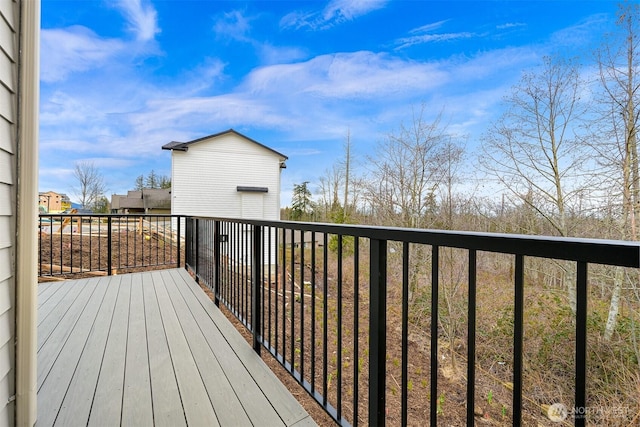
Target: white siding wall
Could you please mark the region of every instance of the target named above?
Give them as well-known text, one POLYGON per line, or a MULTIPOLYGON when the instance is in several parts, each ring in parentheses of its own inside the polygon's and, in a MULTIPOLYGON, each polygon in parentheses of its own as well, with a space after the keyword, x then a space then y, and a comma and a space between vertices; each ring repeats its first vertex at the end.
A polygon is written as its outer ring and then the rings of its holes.
POLYGON ((15 393, 15 361, 13 341, 15 328, 14 299, 15 290, 16 198, 17 169, 15 116, 17 107, 15 93, 17 85, 17 40, 18 4, 10 0, 0 0, 0 426, 14 425, 14 403, 11 398, 15 393))
MULTIPOLYGON (((268 193, 261 193, 263 206, 264 219, 275 220, 279 219, 280 176, 279 159, 274 153, 254 143, 234 134, 227 134, 215 138, 213 141, 201 141, 190 146, 187 152, 173 151, 172 158, 172 213, 177 214, 239 218, 243 216, 242 192, 237 191, 237 186, 268 187, 268 193)), ((245 205, 245 212, 249 211, 245 205)))
MULTIPOLYGON (((280 159, 275 153, 235 134, 226 134, 214 138, 210 141, 202 141, 189 146, 186 152, 172 151, 172 214, 219 217, 276 220, 280 220, 280 159), (267 187, 269 192, 237 192, 237 186, 256 187, 267 187)), ((275 263, 275 233, 273 231, 271 245, 271 264, 275 263)), ((231 241, 227 244, 231 248, 240 242, 231 241)), ((268 248, 263 256, 268 259, 268 248)), ((247 264, 249 260, 237 260, 247 264)))

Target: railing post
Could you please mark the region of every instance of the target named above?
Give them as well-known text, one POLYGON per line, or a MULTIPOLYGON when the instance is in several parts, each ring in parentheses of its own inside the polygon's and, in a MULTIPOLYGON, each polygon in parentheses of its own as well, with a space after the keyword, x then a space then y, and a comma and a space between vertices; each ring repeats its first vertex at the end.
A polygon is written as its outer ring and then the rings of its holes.
POLYGON ((260 354, 261 347, 261 338, 260 334, 261 326, 260 322, 261 316, 261 299, 260 286, 261 282, 262 256, 262 227, 258 225, 253 225, 251 268, 251 320, 253 340, 253 350, 260 354))
POLYGON ((221 258, 220 253, 220 221, 216 220, 214 222, 214 288, 214 302, 216 306, 219 306, 220 284, 220 262, 221 258))
POLYGON ((370 239, 370 335, 369 378, 369 426, 385 426, 386 404, 386 309, 387 285, 387 240, 370 239))
POLYGON ((199 282, 199 278, 198 274, 199 274, 198 268, 199 260, 199 220, 197 217, 194 221, 194 235, 195 247, 193 261, 193 266, 195 274, 195 279, 198 284, 199 282))
POLYGON ((191 265, 192 253, 192 248, 193 244, 192 239, 192 218, 188 217, 185 217, 185 268, 187 269, 191 265))
POLYGON ((586 367, 587 355, 587 282, 588 264, 585 262, 577 262, 576 290, 577 294, 576 322, 575 375, 575 395, 574 422, 576 427, 586 426, 587 405, 586 398, 586 385, 587 371, 586 367))
POLYGON ((112 274, 112 217, 110 216, 108 217, 107 228, 107 247, 108 245, 107 252, 107 273, 110 277, 112 274))
POLYGON ((177 268, 180 268, 181 264, 181 239, 180 241, 181 233, 181 216, 178 216, 177 219, 177 268))

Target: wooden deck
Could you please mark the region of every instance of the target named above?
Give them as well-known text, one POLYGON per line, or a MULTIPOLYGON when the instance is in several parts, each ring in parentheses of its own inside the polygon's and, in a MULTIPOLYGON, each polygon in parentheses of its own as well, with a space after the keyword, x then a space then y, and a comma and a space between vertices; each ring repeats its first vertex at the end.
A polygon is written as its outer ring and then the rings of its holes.
POLYGON ((188 274, 182 268, 107 277, 43 283, 39 287, 38 362, 38 427, 49 426, 97 425, 168 426, 246 426, 304 426, 316 424, 188 274))

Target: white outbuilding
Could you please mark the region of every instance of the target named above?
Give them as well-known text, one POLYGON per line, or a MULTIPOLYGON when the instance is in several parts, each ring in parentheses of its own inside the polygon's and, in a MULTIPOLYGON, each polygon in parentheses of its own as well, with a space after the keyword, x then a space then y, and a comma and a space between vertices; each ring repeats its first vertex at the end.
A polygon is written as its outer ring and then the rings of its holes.
POLYGON ((275 220, 280 219, 280 199, 281 171, 285 166, 286 156, 230 128, 230 130, 186 142, 171 142, 164 145, 163 149, 172 151, 171 194, 171 214, 214 217, 275 220))

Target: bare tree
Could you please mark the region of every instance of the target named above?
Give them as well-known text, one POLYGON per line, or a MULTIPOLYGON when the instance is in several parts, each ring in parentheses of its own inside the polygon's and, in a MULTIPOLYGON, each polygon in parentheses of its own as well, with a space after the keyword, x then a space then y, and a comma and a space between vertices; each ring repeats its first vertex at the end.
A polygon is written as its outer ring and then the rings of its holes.
POLYGON ((445 144, 450 138, 441 125, 441 114, 430 124, 424 120, 424 105, 418 113, 414 112, 412 121, 409 126, 401 125, 398 132, 387 136, 378 146, 374 155, 368 158, 370 175, 368 197, 378 222, 394 225, 423 228, 432 224, 435 205, 435 193, 444 178, 443 158, 445 154, 445 144))
POLYGON ((349 186, 350 182, 351 152, 351 141, 350 132, 348 130, 346 140, 344 145, 345 155, 343 163, 344 167, 344 194, 342 212, 343 213, 341 222, 348 222, 349 212, 349 186))
POLYGON ((441 203, 440 201, 441 222, 444 229, 456 229, 456 225, 454 221, 456 200, 455 189, 456 184, 459 182, 461 174, 460 168, 462 164, 462 159, 465 149, 450 138, 443 144, 443 185, 439 188, 441 203))
MULTIPOLYGON (((581 126, 586 108, 580 101, 580 92, 583 87, 578 68, 573 62, 545 57, 539 73, 525 73, 509 97, 505 99, 505 113, 492 126, 483 139, 483 148, 480 162, 487 173, 498 181, 509 194, 521 203, 528 206, 551 226, 553 231, 562 237, 572 235, 572 229, 567 220, 570 209, 575 209, 578 196, 587 184, 583 168, 587 148, 577 133, 581 126)), ((571 307, 575 312, 576 304, 575 286, 573 269, 570 265, 565 271, 565 281, 571 307)))
POLYGON ((323 216, 322 220, 332 222, 334 222, 339 212, 342 208, 339 201, 340 190, 343 186, 344 180, 344 171, 339 164, 334 164, 331 168, 326 170, 323 176, 320 177, 318 190, 320 197, 319 206, 320 204, 323 216))
POLYGON ((352 151, 351 135, 348 129, 343 148, 343 157, 335 162, 330 169, 327 169, 324 174, 319 180, 318 190, 320 199, 318 204, 324 215, 324 220, 339 223, 350 222, 350 217, 355 213, 358 201, 360 200, 362 189, 362 181, 354 171, 356 163, 352 151))
MULTIPOLYGON (((598 128, 599 135, 597 147, 600 164, 607 171, 603 175, 608 182, 604 184, 617 199, 620 207, 617 223, 617 238, 638 241, 638 219, 640 212, 640 171, 638 155, 637 133, 640 122, 640 35, 640 5, 631 3, 625 3, 619 6, 617 21, 618 31, 606 36, 603 44, 596 54, 599 70, 599 76, 603 94, 596 105, 604 106, 598 128)), ((623 285, 626 276, 620 267, 613 274, 613 286, 608 317, 604 334, 606 341, 611 338, 616 326, 623 285)))
POLYGON ((93 162, 76 162, 74 170, 74 176, 77 181, 77 185, 74 189, 75 195, 80 199, 80 204, 84 207, 89 207, 93 208, 106 191, 106 187, 104 183, 104 179, 102 174, 93 162))

